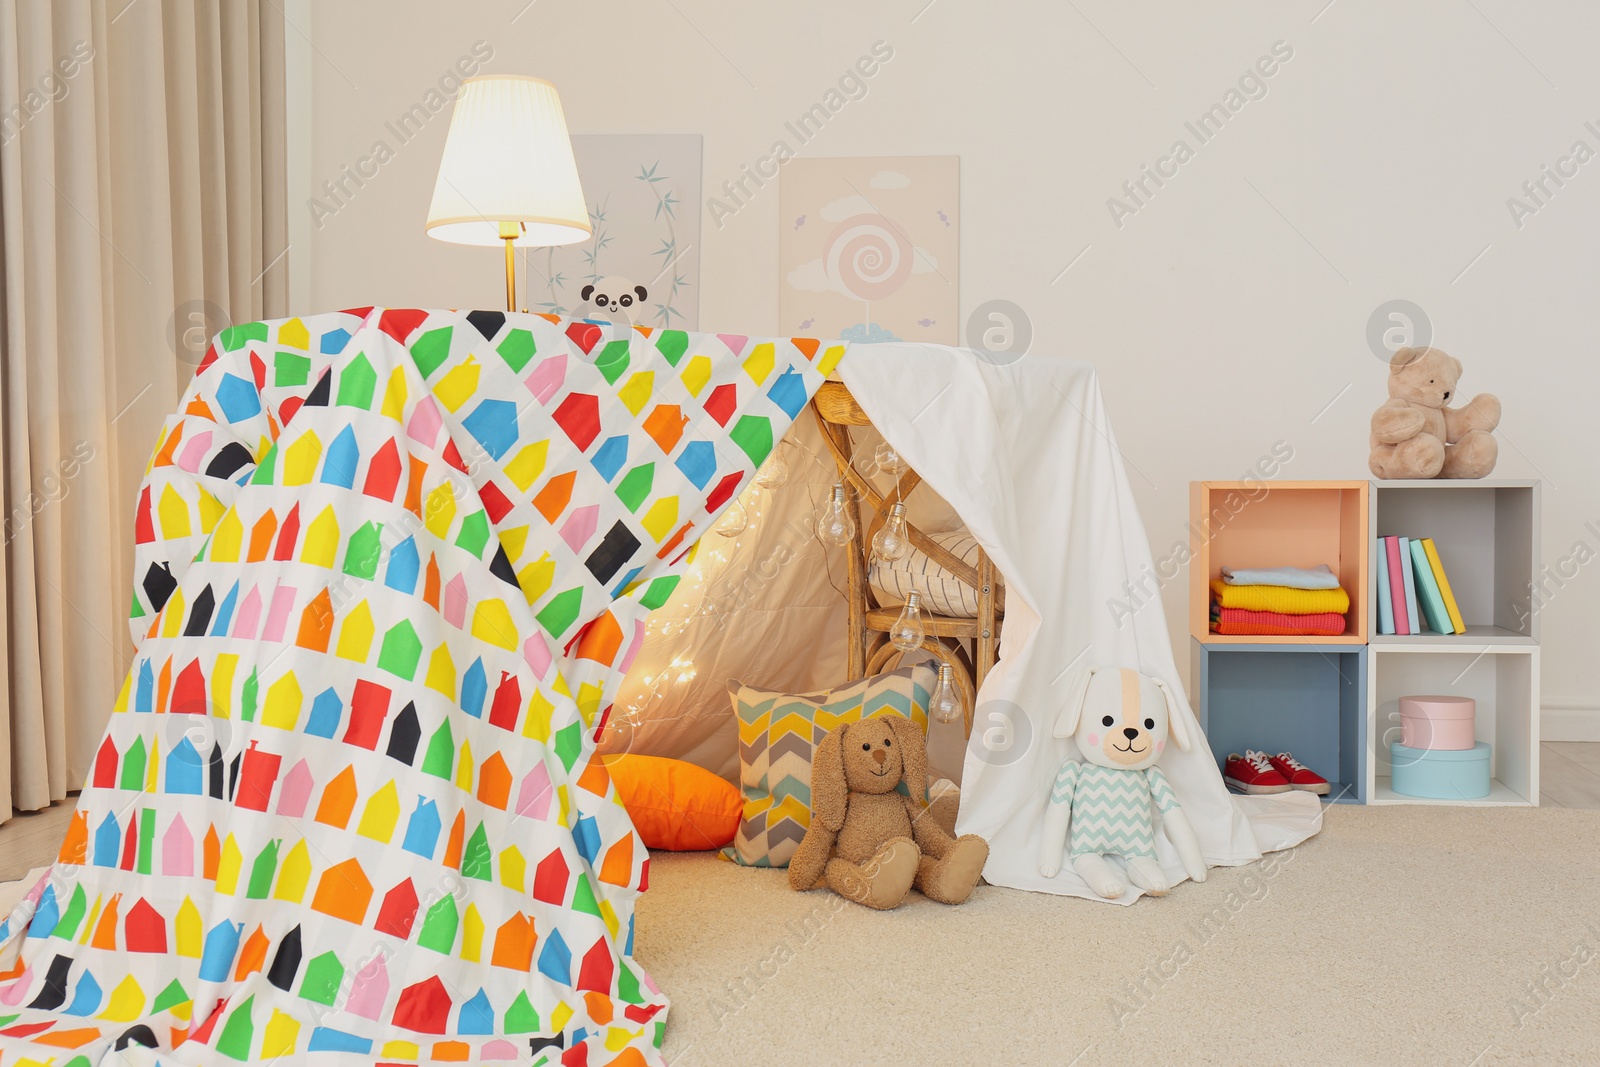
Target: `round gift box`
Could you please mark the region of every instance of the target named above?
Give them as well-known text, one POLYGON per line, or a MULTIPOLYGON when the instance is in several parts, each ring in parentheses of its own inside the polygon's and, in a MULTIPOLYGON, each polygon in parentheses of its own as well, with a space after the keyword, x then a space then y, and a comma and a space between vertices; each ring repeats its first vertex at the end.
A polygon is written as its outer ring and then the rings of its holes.
POLYGON ((1399 699, 1399 713, 1402 727, 1401 744, 1412 749, 1444 750, 1466 750, 1474 747, 1475 701, 1471 698, 1456 696, 1406 696, 1399 699))
POLYGON ((1395 793, 1419 798, 1449 800, 1482 798, 1490 794, 1491 747, 1486 743, 1475 743, 1470 749, 1452 750, 1410 748, 1397 742, 1390 742, 1392 773, 1391 786, 1395 793))

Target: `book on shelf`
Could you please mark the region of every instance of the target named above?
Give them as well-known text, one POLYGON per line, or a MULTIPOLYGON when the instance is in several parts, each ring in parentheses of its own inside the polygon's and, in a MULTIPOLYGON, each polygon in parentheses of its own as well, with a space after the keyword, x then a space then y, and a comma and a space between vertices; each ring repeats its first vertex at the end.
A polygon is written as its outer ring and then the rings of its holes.
POLYGON ((1466 629, 1464 621, 1446 575, 1433 538, 1423 538, 1421 542, 1430 568, 1435 579, 1453 632, 1457 634, 1464 634, 1466 629))
POLYGON ((1378 611, 1378 633, 1386 635, 1395 634, 1396 630, 1395 619, 1390 591, 1389 572, 1386 538, 1379 537, 1377 541, 1377 550, 1375 554, 1377 571, 1376 596, 1378 611))
POLYGON ((1405 592, 1404 579, 1399 548, 1399 539, 1395 536, 1384 537, 1392 610, 1394 619, 1395 633, 1403 635, 1410 633, 1405 592))
POLYGON ((1407 615, 1409 627, 1406 633, 1416 635, 1423 633, 1423 626, 1419 611, 1416 592, 1416 581, 1410 547, 1411 538, 1400 535, 1398 548, 1403 576, 1404 593, 1406 600, 1407 615))
POLYGON ((1421 540, 1412 538, 1410 545, 1417 595, 1422 611, 1422 617, 1434 632, 1447 635, 1455 632, 1429 559, 1421 540))
POLYGON ((1415 635, 1426 631, 1447 635, 1465 634, 1466 627, 1433 538, 1386 535, 1377 539, 1377 633, 1382 634, 1415 635))

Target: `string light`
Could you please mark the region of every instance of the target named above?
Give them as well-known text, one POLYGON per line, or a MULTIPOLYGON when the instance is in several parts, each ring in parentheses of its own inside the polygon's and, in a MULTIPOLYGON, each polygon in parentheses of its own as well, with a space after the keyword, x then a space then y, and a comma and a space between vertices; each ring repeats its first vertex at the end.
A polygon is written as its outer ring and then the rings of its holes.
POLYGON ((904 558, 908 552, 910 547, 905 504, 897 502, 891 506, 888 520, 874 535, 872 541, 873 554, 879 559, 892 562, 904 558))
POLYGON ((839 546, 849 545, 855 536, 857 527, 847 502, 845 489, 842 484, 836 484, 833 488, 830 500, 819 519, 817 526, 817 535, 824 542, 830 545, 839 546))
POLYGON ((787 483, 790 475, 790 467, 783 455, 783 444, 781 440, 768 457, 754 479, 756 485, 766 489, 772 489, 780 487, 787 483))
POLYGON ((951 723, 963 718, 963 701, 953 683, 953 668, 947 663, 940 663, 936 685, 929 702, 929 713, 933 720, 942 723, 951 723))
POLYGON ((921 647, 925 636, 925 632, 920 609, 920 594, 911 591, 908 595, 902 611, 890 630, 890 637, 892 645, 901 652, 909 652, 921 647))
POLYGON ((884 441, 876 447, 874 454, 874 461, 879 469, 895 478, 899 477, 906 469, 905 461, 888 441, 884 441))
POLYGON ((745 530, 749 524, 749 515, 742 503, 736 500, 726 513, 721 521, 714 527, 715 532, 726 538, 734 537, 745 530))

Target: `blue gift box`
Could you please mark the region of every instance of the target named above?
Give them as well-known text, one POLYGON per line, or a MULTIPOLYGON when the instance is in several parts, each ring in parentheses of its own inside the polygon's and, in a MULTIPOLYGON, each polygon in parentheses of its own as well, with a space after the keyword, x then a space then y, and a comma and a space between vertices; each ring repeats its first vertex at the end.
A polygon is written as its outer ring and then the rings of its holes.
POLYGON ((1453 800, 1481 798, 1489 795, 1491 788, 1491 746, 1484 742, 1476 742, 1471 749, 1451 750, 1411 748, 1392 741, 1389 746, 1392 766, 1391 786, 1395 793, 1419 798, 1453 800))

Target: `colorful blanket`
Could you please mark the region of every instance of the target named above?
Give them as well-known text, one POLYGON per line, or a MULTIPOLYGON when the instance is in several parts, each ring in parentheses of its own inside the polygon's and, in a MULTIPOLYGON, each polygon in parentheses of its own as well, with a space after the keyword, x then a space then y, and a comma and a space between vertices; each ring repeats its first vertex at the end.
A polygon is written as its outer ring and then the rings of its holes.
POLYGON ((530 315, 367 309, 233 327, 218 336, 158 445, 139 496, 134 627, 139 646, 55 868, 0 926, 0 1063, 478 1063, 659 1063, 667 1000, 631 958, 634 897, 647 886, 648 859, 593 748, 617 683, 644 636, 644 617, 671 594, 687 553, 767 455, 845 349, 812 341, 609 328, 530 315))

